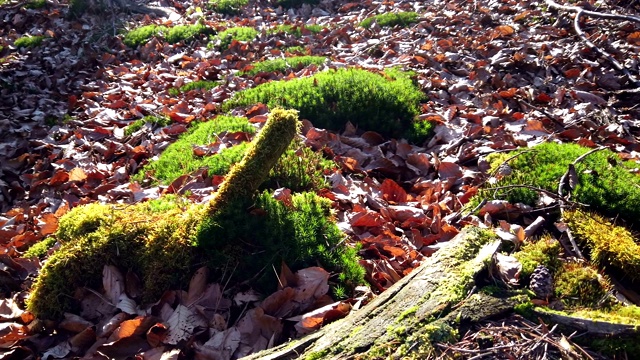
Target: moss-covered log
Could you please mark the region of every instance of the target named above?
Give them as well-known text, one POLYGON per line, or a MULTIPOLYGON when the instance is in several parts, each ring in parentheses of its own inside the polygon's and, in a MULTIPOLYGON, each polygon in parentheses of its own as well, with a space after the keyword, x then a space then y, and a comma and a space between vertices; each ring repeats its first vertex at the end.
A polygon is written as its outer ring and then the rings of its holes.
MULTIPOLYGON (((422 356, 433 352, 433 342, 450 340, 457 336, 455 319, 460 313, 459 305, 463 303, 469 291, 473 288, 475 276, 482 271, 491 260, 500 243, 490 231, 473 228, 467 228, 419 267, 362 309, 308 337, 250 357, 250 359, 278 359, 299 358, 314 359, 358 357, 371 358, 401 357, 411 354, 422 356)), ((512 305, 494 307, 481 306, 487 311, 483 314, 475 309, 471 311, 481 317, 496 315, 496 311, 508 311, 512 305)))

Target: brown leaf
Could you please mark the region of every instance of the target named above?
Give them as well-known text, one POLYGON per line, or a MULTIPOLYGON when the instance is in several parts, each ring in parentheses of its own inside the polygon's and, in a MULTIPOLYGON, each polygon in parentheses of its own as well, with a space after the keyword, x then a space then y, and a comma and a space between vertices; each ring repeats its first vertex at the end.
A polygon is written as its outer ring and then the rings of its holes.
POLYGON ((102 272, 103 278, 103 287, 107 298, 114 306, 118 303, 121 294, 124 293, 125 284, 124 283, 124 278, 122 274, 116 266, 110 265, 105 265, 102 272))
POLYGON ((407 201, 407 194, 405 190, 399 185, 391 179, 385 179, 382 184, 380 189, 382 192, 384 200, 394 203, 401 203, 407 201))
POLYGON ((209 275, 209 271, 208 267, 204 266, 197 270, 191 279, 189 286, 187 300, 187 305, 189 306, 194 303, 203 296, 205 290, 207 285, 207 280, 209 275))

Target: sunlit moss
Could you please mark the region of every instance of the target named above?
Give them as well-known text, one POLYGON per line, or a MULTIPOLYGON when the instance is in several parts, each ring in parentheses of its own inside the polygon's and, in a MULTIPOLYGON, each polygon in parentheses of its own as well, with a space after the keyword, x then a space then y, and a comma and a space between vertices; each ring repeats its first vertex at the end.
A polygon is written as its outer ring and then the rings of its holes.
POLYGON ((607 294, 611 287, 610 283, 604 276, 600 275, 596 269, 589 265, 572 262, 565 262, 562 267, 556 274, 554 280, 554 286, 556 297, 563 300, 566 305, 573 307, 595 307, 606 300, 607 294))
POLYGON ((555 273, 560 268, 561 264, 560 256, 561 248, 560 243, 548 235, 546 235, 535 241, 527 241, 519 251, 514 254, 514 256, 522 265, 521 276, 524 280, 528 280, 530 276, 538 265, 543 265, 549 269, 551 273, 555 273))
POLYGON ((379 26, 384 27, 402 26, 404 27, 412 23, 416 23, 419 15, 415 12, 399 12, 395 13, 386 13, 373 16, 366 19, 361 22, 360 25, 365 28, 369 28, 372 24, 375 21, 379 26))
POLYGON ((601 266, 609 267, 610 266, 618 269, 631 279, 636 280, 640 279, 640 246, 629 230, 625 229, 624 227, 615 225, 606 219, 599 215, 578 210, 565 211, 564 218, 578 241, 585 245, 589 250, 590 256, 595 262, 601 266))
POLYGON ((266 72, 283 72, 289 69, 295 70, 306 67, 312 64, 316 65, 320 65, 325 62, 326 58, 318 56, 298 56, 296 57, 291 57, 280 59, 266 60, 252 64, 252 69, 245 72, 242 72, 238 75, 248 75, 253 76, 259 73, 266 72))
POLYGON ((45 38, 45 36, 25 36, 19 38, 15 40, 14 45, 18 48, 30 48, 39 46, 43 41, 45 38))

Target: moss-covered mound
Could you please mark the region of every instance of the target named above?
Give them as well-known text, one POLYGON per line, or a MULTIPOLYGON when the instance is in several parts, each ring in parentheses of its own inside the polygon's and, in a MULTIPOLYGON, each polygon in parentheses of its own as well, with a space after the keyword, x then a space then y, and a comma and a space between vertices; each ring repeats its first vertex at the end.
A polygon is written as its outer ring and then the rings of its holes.
POLYGON ((278 281, 269 269, 284 261, 291 266, 319 264, 342 275, 337 279, 344 285, 361 283, 364 270, 359 267, 354 249, 347 248, 340 243, 343 236, 330 217, 330 202, 312 193, 297 194, 277 201, 269 191, 256 196, 256 190, 265 179, 270 169, 289 145, 298 128, 295 111, 275 109, 263 129, 250 145, 246 155, 229 175, 209 204, 193 205, 173 196, 131 206, 120 206, 93 204, 76 208, 61 218, 59 228, 55 236, 63 246, 49 257, 35 283, 28 301, 28 309, 39 317, 56 318, 77 305, 72 295, 78 287, 100 288, 103 265, 112 264, 124 269, 132 269, 143 281, 143 301, 157 300, 164 290, 185 286, 194 269, 207 263, 219 277, 234 267, 233 278, 247 280, 260 275, 262 289, 267 284, 274 289, 278 281))
MULTIPOLYGON (((194 147, 208 145, 215 142, 218 136, 223 132, 238 132, 255 133, 255 129, 246 118, 226 116, 219 116, 212 120, 197 124, 159 155, 158 159, 152 160, 131 178, 139 183, 151 178, 153 183, 169 184, 180 176, 188 174, 202 168, 207 167, 209 175, 225 175, 233 165, 241 160, 247 149, 248 143, 243 143, 223 149, 219 153, 199 155, 194 152, 194 147)), ((270 172, 269 177, 263 187, 270 188, 285 187, 294 191, 302 191, 323 188, 326 184, 324 174, 338 166, 332 161, 324 158, 321 152, 314 151, 298 139, 295 139, 280 158, 270 172)), ((130 126, 132 131, 138 129, 145 123, 135 123, 130 126)), ((124 132, 129 132, 129 126, 124 132)))
POLYGON ((161 183, 170 183, 177 178, 183 175, 188 174, 203 167, 207 167, 209 175, 222 175, 228 172, 231 166, 241 160, 248 143, 245 143, 225 149, 217 153, 199 157, 194 151, 193 146, 203 146, 216 142, 217 136, 224 131, 231 132, 246 132, 251 134, 255 133, 255 129, 246 118, 226 116, 219 116, 212 120, 197 124, 164 151, 158 158, 144 166, 141 171, 132 177, 133 180, 140 181, 149 178, 161 183))
POLYGON ((225 111, 240 106, 248 106, 259 102, 267 104, 271 107, 278 106, 297 109, 301 117, 311 120, 316 126, 334 130, 342 130, 348 121, 364 130, 372 130, 391 137, 403 137, 416 142, 422 141, 429 135, 431 123, 413 121, 419 113, 419 105, 424 96, 422 92, 414 85, 410 74, 394 69, 388 69, 383 75, 360 69, 341 69, 336 71, 321 72, 312 77, 302 78, 286 81, 274 81, 237 93, 222 106, 225 111))
POLYGON ((529 278, 537 266, 543 265, 554 273, 561 265, 560 255, 561 249, 560 243, 556 240, 547 235, 545 235, 540 239, 533 241, 527 241, 518 252, 513 255, 522 264, 521 279, 528 282, 529 278))
POLYGON ((233 41, 241 41, 248 42, 253 40, 257 36, 259 32, 255 29, 251 27, 233 27, 225 30, 221 32, 214 38, 220 41, 219 45, 221 50, 227 50, 232 42, 233 41))
POLYGON ((123 42, 130 47, 136 47, 145 43, 155 36, 162 36, 168 43, 173 44, 178 42, 192 39, 201 34, 207 34, 213 31, 204 25, 199 23, 195 24, 189 25, 179 25, 171 27, 167 27, 159 25, 149 25, 140 27, 127 32, 124 36, 123 42))
POLYGON ((395 13, 386 13, 373 16, 366 19, 361 22, 360 26, 367 28, 371 27, 374 21, 381 27, 389 27, 400 26, 404 27, 417 22, 418 16, 417 12, 399 12, 395 13))
POLYGON ((207 91, 212 89, 219 85, 217 81, 198 80, 200 81, 195 81, 188 83, 184 85, 179 88, 170 88, 168 91, 169 94, 173 96, 177 96, 181 93, 185 93, 194 90, 202 90, 207 91))
POLYGON ((578 210, 565 211, 564 219, 569 226, 577 240, 581 242, 588 250, 591 258, 595 263, 606 267, 610 266, 622 272, 629 278, 635 281, 640 280, 640 246, 638 242, 626 228, 616 225, 599 215, 578 210))
POLYGON ((32 288, 28 303, 28 309, 38 316, 46 318, 55 318, 72 309, 77 305, 73 298, 74 291, 80 287, 100 288, 104 264, 113 264, 125 269, 131 269, 140 276, 144 284, 143 298, 148 301, 156 299, 169 286, 179 286, 185 282, 193 271, 192 265, 193 252, 189 242, 195 235, 195 230, 200 214, 198 206, 185 211, 175 206, 161 213, 152 211, 148 204, 144 203, 135 206, 117 207, 109 205, 93 204, 76 208, 61 218, 56 238, 64 245, 49 257, 32 288))
POLYGON ((247 75, 254 76, 260 73, 266 72, 271 73, 280 72, 284 72, 288 69, 297 70, 308 66, 312 64, 321 65, 326 59, 325 57, 317 56, 298 56, 282 59, 275 59, 258 62, 251 65, 251 69, 240 73, 240 75, 247 75))
POLYGON ((242 8, 248 4, 248 0, 209 0, 209 6, 215 11, 222 14, 232 15, 240 13, 242 8))
MULTIPOLYGON (((619 216, 630 222, 636 222, 640 217, 640 177, 630 170, 638 168, 638 164, 630 161, 622 161, 614 152, 607 150, 591 153, 575 166, 578 182, 572 196, 572 200, 589 205, 593 209, 610 216, 619 216)), ((500 181, 497 186, 502 186, 514 184, 525 184, 544 189, 556 193, 560 179, 567 170, 572 162, 591 149, 574 144, 560 144, 549 142, 528 149, 489 156, 488 161, 495 167, 499 166, 504 160, 516 155, 518 155, 507 163, 511 168, 513 173, 500 181)), ((496 192, 498 197, 502 197, 513 203, 520 202, 531 205, 535 204, 539 194, 532 190, 520 188, 514 188, 496 192)))

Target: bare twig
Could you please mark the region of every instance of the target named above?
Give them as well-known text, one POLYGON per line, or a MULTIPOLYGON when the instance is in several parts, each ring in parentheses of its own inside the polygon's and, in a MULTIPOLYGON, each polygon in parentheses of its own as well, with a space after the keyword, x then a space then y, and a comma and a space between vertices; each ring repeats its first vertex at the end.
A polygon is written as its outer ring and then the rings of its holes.
POLYGON ((580 19, 583 15, 597 18, 617 20, 637 22, 640 23, 640 17, 627 15, 604 13, 586 10, 578 6, 571 6, 558 4, 552 0, 544 0, 550 7, 562 10, 575 12, 574 27, 576 34, 586 43, 588 47, 611 63, 616 70, 623 72, 626 77, 636 86, 640 86, 640 81, 626 68, 619 62, 609 54, 590 41, 580 27, 580 19))

